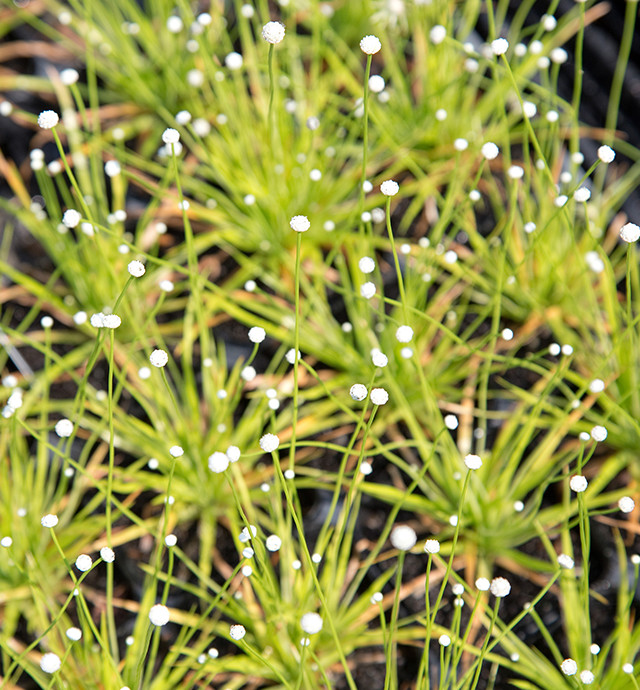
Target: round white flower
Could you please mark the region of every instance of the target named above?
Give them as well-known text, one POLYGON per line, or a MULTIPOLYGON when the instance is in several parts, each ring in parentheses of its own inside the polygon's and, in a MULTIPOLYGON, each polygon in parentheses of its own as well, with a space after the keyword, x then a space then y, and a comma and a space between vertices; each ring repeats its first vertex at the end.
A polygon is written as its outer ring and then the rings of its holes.
POLYGON ((245 527, 242 530, 238 538, 241 543, 248 543, 251 539, 256 537, 257 533, 257 528, 253 525, 249 525, 249 528, 245 527))
POLYGON ((128 271, 131 276, 136 277, 140 277, 144 275, 146 270, 144 264, 137 260, 132 260, 128 265, 128 271))
POLYGON ((584 492, 588 485, 587 479, 582 475, 573 475, 570 480, 570 489, 577 493, 584 492))
POLYGON ((454 148, 455 150, 460 152, 465 151, 468 147, 468 140, 463 138, 456 138, 454 141, 454 148))
POLYGON ((399 190, 399 184, 393 180, 387 180, 382 182, 380 186, 380 190, 383 195, 388 196, 393 196, 397 194, 399 190))
POLYGON ((393 529, 390 536, 390 540, 394 548, 403 551, 408 551, 414 547, 417 541, 417 536, 415 531, 408 525, 400 525, 393 529))
POLYGON ((290 227, 296 232, 305 232, 309 230, 310 226, 310 222, 306 216, 302 215, 296 215, 291 218, 290 223, 290 227))
POLYGON ((382 405, 386 404, 389 398, 389 394, 385 389, 381 388, 375 388, 371 390, 370 397, 372 403, 376 405, 382 405))
POLYGON ((509 581, 505 578, 501 577, 497 577, 492 580, 490 586, 491 593, 496 597, 506 597, 510 593, 511 587, 509 581))
POLYGON ((166 351, 159 349, 155 349, 151 354, 149 358, 151 364, 156 367, 160 368, 165 366, 168 362, 168 354, 166 351))
POLYGON ((282 23, 275 21, 270 21, 263 26, 262 31, 262 36, 265 41, 271 44, 278 44, 284 39, 285 33, 285 27, 282 23))
POLYGON ((238 461, 241 455, 241 451, 237 446, 231 445, 226 449, 226 454, 230 462, 234 463, 238 461))
POLYGON ((381 42, 376 36, 372 35, 367 35, 362 38, 360 42, 360 47, 363 53, 370 55, 375 54, 380 51, 381 47, 381 42))
POLYGON ((593 672, 589 670, 582 670, 579 675, 581 682, 586 685, 589 685, 593 683, 595 679, 593 672))
POLYGON ((227 455, 219 451, 217 451, 209 456, 208 461, 208 466, 211 471, 215 473, 222 473, 228 468, 229 464, 229 459, 227 455))
POLYGON ((591 196, 590 190, 584 186, 580 186, 574 193, 574 199, 579 202, 585 202, 589 200, 591 196))
POLYGON ((77 210, 73 209, 69 209, 64 212, 62 219, 62 224, 68 228, 73 228, 77 227, 80 222, 81 218, 81 214, 77 210))
POLYGON ((560 554, 558 557, 558 563, 562 568, 569 569, 573 569, 574 565, 574 560, 569 555, 565 554, 560 554))
POLYGON ((634 510, 635 506, 635 502, 632 498, 628 496, 624 496, 619 499, 618 504, 619 509, 624 513, 630 513, 634 510))
POLYGON ((266 333, 265 329, 261 327, 256 326, 249 329, 248 336, 250 341, 256 344, 260 343, 264 341, 266 337, 266 333))
POLYGON ((379 75, 372 75, 369 79, 369 89, 374 93, 380 93, 384 90, 385 86, 385 81, 383 77, 379 75))
POLYGON ((77 558, 75 563, 76 567, 79 571, 84 572, 88 571, 92 566, 92 560, 90 556, 86 554, 80 554, 77 558))
POLYGON ((174 445, 169 448, 169 452, 172 457, 176 458, 181 457, 184 453, 184 451, 182 447, 178 445, 174 445))
POLYGON ((110 563, 115 561, 115 554, 113 550, 109 547, 104 546, 100 550, 100 556, 104 562, 110 563))
POLYGON ((54 111, 50 110, 47 110, 40 113, 38 117, 38 126, 43 129, 50 129, 54 127, 58 124, 59 120, 58 114, 54 111))
POLYGON ((305 633, 310 635, 319 633, 322 629, 323 625, 322 617, 318 613, 310 612, 303 615, 301 618, 300 624, 302 629, 305 633))
POLYGON ((59 76, 63 84, 67 86, 70 86, 76 83, 79 79, 79 74, 77 70, 73 68, 68 68, 61 71, 59 76))
POLYGON ((121 167, 119 162, 115 160, 110 160, 105 163, 104 167, 105 173, 107 177, 111 178, 115 177, 121 173, 121 167))
POLYGON ((606 440, 608 433, 606 427, 599 425, 597 425, 592 428, 591 432, 591 436, 595 441, 600 442, 606 440))
POLYGON ((118 328, 121 324, 121 319, 118 315, 114 314, 107 314, 103 316, 103 327, 113 329, 118 328))
POLYGON ((232 639, 238 641, 244 638, 246 634, 246 630, 244 626, 239 624, 235 624, 230 626, 229 634, 232 639))
POLYGON ((82 637, 82 632, 80 628, 75 627, 71 627, 66 630, 66 637, 72 641, 79 641, 82 637))
POLYGON ((177 144, 180 139, 180 135, 178 131, 172 128, 168 128, 163 131, 162 138, 163 142, 169 146, 172 144, 177 144))
POLYGON ((225 64, 228 69, 234 71, 241 69, 243 65, 243 57, 240 53, 233 51, 228 54, 225 58, 225 64))
POLYGON ((633 665, 630 663, 625 663, 622 667, 622 671, 626 674, 632 674, 634 669, 633 670, 633 665))
POLYGON ((487 591, 490 589, 491 585, 490 581, 484 577, 480 577, 476 579, 475 584, 476 588, 480 591, 487 591))
POLYGON ((51 528, 55 527, 58 523, 58 517, 54 514, 47 514, 41 518, 41 525, 46 528, 51 528))
POLYGON ((177 538, 175 534, 168 534, 165 538, 165 545, 169 548, 176 546, 177 542, 177 538))
POLYGON ((279 446, 279 439, 277 435, 271 433, 267 433, 260 438, 259 444, 262 450, 267 453, 274 452, 279 446))
POLYGON ((439 553, 440 549, 440 543, 435 539, 427 539, 424 546, 424 551, 429 554, 435 554, 439 553))
POLYGON ((382 368, 387 366, 388 362, 388 357, 377 348, 374 348, 371 353, 372 359, 374 366, 382 368))
POLYGON ((66 438, 70 437, 73 432, 73 424, 70 420, 65 418, 58 421, 55 426, 55 431, 58 436, 62 438, 66 438))
POLYGON ((368 256, 360 257, 358 264, 359 268, 363 273, 367 274, 372 273, 375 269, 376 265, 374 259, 368 256))
POLYGON ((509 44, 507 40, 503 38, 498 38, 491 42, 491 49, 494 55, 498 56, 500 55, 504 55, 507 51, 509 47, 509 44))
POLYGON ((265 541, 265 545, 267 549, 272 552, 276 552, 281 548, 282 542, 281 538, 276 535, 271 534, 265 541))
POLYGON ((446 37, 447 33, 445 27, 441 25, 436 25, 431 28, 429 35, 431 41, 434 45, 438 45, 443 42, 446 37))
POLYGON ((60 669, 61 665, 61 659, 55 654, 50 652, 43 655, 40 661, 40 666, 42 670, 46 673, 52 674, 56 672, 60 669))
POLYGON ((165 625, 169 622, 170 618, 170 613, 168 608, 164 605, 160 604, 155 604, 157 605, 152 606, 149 612, 149 619, 152 624, 160 627, 165 625))
POLYGON ((491 142, 486 142, 481 149, 482 154, 486 160, 494 160, 499 154, 499 148, 495 143, 491 142))
POLYGON ((595 393, 599 393, 605 390, 605 382, 601 379, 597 378, 592 380, 589 384, 589 388, 590 392, 595 393))
POLYGON ((360 401, 364 400, 367 396, 367 389, 365 385, 357 383, 353 385, 350 389, 350 395, 354 401, 360 401))
POLYGON ((622 240, 628 243, 636 242, 640 237, 640 228, 638 225, 629 222, 622 226, 619 233, 622 240))
POLYGON ((451 639, 449 635, 445 634, 442 634, 439 638, 439 644, 444 647, 448 647, 451 643, 451 639))
POLYGON ((471 470, 477 470, 482 466, 482 462, 481 458, 477 455, 469 454, 464 457, 464 462, 467 468, 471 470))
POLYGON ((614 150, 609 146, 607 145, 603 145, 598 148, 597 152, 599 160, 606 164, 610 163, 614 160, 616 155, 614 150))
POLYGON ((566 658, 561 664, 561 669, 564 674, 568 676, 575 675, 577 672, 577 665, 576 661, 570 658, 566 658))
POLYGON ((361 296, 366 299, 371 299, 376 293, 376 287, 374 282, 368 281, 361 285, 360 290, 361 296))
POLYGON ((396 338, 399 342, 403 343, 407 343, 411 341, 414 334, 413 330, 410 326, 406 325, 401 325, 396 331, 396 338))

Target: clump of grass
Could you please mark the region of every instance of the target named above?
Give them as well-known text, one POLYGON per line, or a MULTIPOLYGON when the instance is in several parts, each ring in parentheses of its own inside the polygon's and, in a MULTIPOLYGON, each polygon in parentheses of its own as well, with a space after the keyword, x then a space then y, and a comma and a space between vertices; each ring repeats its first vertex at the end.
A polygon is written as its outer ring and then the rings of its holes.
POLYGON ((637 169, 616 169, 616 149, 635 161, 638 153, 615 136, 616 116, 630 35, 625 34, 599 159, 586 169, 580 150, 580 81, 569 104, 556 93, 567 41, 575 35, 577 75, 586 24, 584 4, 525 30, 525 5, 506 28, 503 4, 315 3, 269 15, 267 3, 235 3, 233 13, 151 3, 144 13, 130 0, 64 9, 48 0, 34 12, 15 6, 0 19, 3 34, 27 22, 78 68, 41 77, 8 74, 7 87, 42 94, 49 104, 37 117, 4 100, 0 111, 34 133, 29 166, 0 158, 13 197, 0 200, 8 219, 0 259, 6 283, 1 325, 0 536, 1 675, 6 688, 32 680, 38 687, 173 688, 212 687, 357 688, 363 663, 378 664, 380 687, 452 688, 517 687, 639 687, 634 665, 640 642, 634 615, 639 556, 631 552, 637 483, 637 225, 620 221, 620 205, 636 184, 637 169), (603 595, 596 580, 594 531, 605 525, 615 546, 616 592, 603 595), (26 230, 43 249, 50 267, 42 272, 11 255, 12 239, 26 230), (606 604, 616 617, 605 635, 591 620, 606 604), (487 44, 476 41, 481 9, 488 14, 487 44), (558 610, 558 626, 544 612, 558 610))

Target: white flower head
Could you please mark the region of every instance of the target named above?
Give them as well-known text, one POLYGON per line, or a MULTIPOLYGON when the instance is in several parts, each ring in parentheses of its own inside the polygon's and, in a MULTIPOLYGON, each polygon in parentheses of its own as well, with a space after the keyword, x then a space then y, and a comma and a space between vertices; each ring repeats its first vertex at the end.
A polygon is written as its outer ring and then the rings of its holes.
POLYGON ((439 644, 443 647, 448 647, 451 643, 451 638, 450 636, 446 634, 442 634, 439 638, 439 644))
POLYGON ((382 368, 387 366, 388 362, 388 357, 381 351, 377 348, 375 348, 371 351, 372 361, 374 366, 382 368))
POLYGON ((393 180, 387 180, 382 182, 380 186, 380 190, 383 195, 388 196, 393 196, 397 194, 399 190, 399 184, 393 180))
POLYGON ((149 612, 149 619, 153 625, 161 627, 165 625, 169 622, 170 618, 170 613, 168 608, 164 605, 160 604, 155 604, 157 605, 152 606, 149 612))
POLYGON ((51 528, 55 527, 58 523, 58 519, 57 515, 53 514, 45 514, 41 519, 41 525, 46 528, 51 528))
POLYGON ((43 129, 51 129, 55 127, 59 121, 59 116, 55 111, 47 110, 40 113, 38 117, 38 126, 43 129))
POLYGON ((429 554, 435 554, 439 553, 440 549, 440 543, 435 539, 426 539, 424 547, 424 551, 429 554))
POLYGON ((73 209, 67 209, 64 213, 62 218, 62 222, 65 227, 69 228, 73 228, 77 227, 81 220, 82 216, 77 210, 73 209))
POLYGON ((634 670, 633 665, 630 663, 625 663, 622 667, 622 671, 626 674, 632 674, 634 670))
POLYGON ((360 401, 364 400, 367 396, 367 389, 365 385, 358 383, 353 385, 350 389, 350 395, 354 401, 360 401))
POLYGON ((76 567, 79 571, 83 572, 87 572, 92 566, 92 560, 90 556, 86 554, 80 554, 77 558, 75 562, 76 567))
POLYGON ((372 281, 368 281, 361 285, 360 289, 360 293, 363 298, 367 299, 371 299, 376 293, 376 285, 372 281))
POLYGON ((302 215, 296 215, 291 218, 290 223, 290 227, 296 232, 302 233, 308 231, 310 227, 310 222, 306 216, 302 215))
POLYGON ((243 65, 243 57, 239 52, 231 51, 225 58, 225 65, 229 70, 234 71, 241 69, 243 65))
POLYGON ((358 264, 359 268, 363 273, 367 274, 372 273, 375 269, 376 265, 374 259, 368 256, 364 256, 359 259, 358 264))
POLYGON ((415 531, 409 525, 400 525, 393 529, 390 536, 390 540, 395 549, 402 551, 408 551, 414 547, 417 541, 417 536, 415 531))
POLYGON ((73 423, 68 419, 65 418, 58 421, 55 426, 55 431, 58 436, 62 438, 66 438, 70 437, 73 432, 73 423))
POLYGON ((115 177, 121 173, 121 167, 119 162, 115 160, 110 160, 105 163, 104 167, 105 173, 107 177, 111 178, 115 177))
POLYGON ((385 85, 385 81, 383 77, 379 75, 372 75, 369 79, 368 85, 370 90, 374 93, 380 93, 384 91, 385 85))
POLYGON ((40 664, 41 669, 46 673, 52 674, 56 672, 60 669, 61 665, 61 661, 59 657, 54 653, 48 652, 50 653, 46 653, 41 657, 40 664))
POLYGON ((480 591, 488 591, 491 586, 491 582, 487 578, 483 577, 476 578, 475 587, 480 591))
POLYGON ((174 445, 169 448, 169 452, 172 457, 177 458, 181 457, 184 453, 184 451, 182 447, 178 445, 174 445))
POLYGON ((573 475, 570 480, 570 486, 571 490, 577 493, 584 492, 588 486, 588 482, 586 478, 582 475, 573 475))
POLYGON ((591 438, 599 443, 607 439, 608 433, 607 428, 601 425, 595 425, 591 430, 591 438))
POLYGON ((268 551, 272 552, 276 552, 281 548, 282 542, 280 537, 272 534, 265 540, 265 545, 268 551))
POLYGON ((505 597, 509 594, 511 590, 511 586, 509 582, 506 578, 500 577, 496 577, 491 581, 490 588, 492 594, 496 597, 505 597))
POLYGON ((504 55, 507 51, 509 47, 509 44, 507 40, 503 38, 498 38, 491 42, 491 49, 494 55, 498 56, 500 55, 504 55))
POLYGON ((249 529, 245 526, 242 530, 238 538, 241 543, 248 543, 251 539, 256 537, 257 533, 257 528, 253 525, 249 525, 249 529))
POLYGON ((438 45, 442 43, 446 37, 447 33, 446 28, 442 25, 439 24, 432 27, 429 34, 431 42, 435 45, 438 45))
POLYGON ((79 641, 82 637, 82 633, 81 629, 74 626, 67 629, 66 634, 67 638, 73 641, 79 641))
POLYGON ((61 80, 64 85, 69 86, 73 85, 77 82, 79 78, 79 74, 77 70, 73 68, 68 68, 61 71, 59 75, 61 80))
POLYGON ((274 44, 278 44, 284 39, 285 33, 285 27, 282 23, 275 21, 270 21, 263 26, 262 31, 262 37, 267 43, 274 44))
POLYGON ((380 40, 374 35, 367 35, 362 38, 360 42, 360 47, 363 53, 370 55, 377 54, 375 53, 379 52, 382 46, 380 40))
POLYGON ((561 669, 564 674, 568 676, 576 675, 577 671, 577 665, 576 661, 570 658, 568 658, 563 660, 561 664, 561 669))
POLYGON ((401 343, 407 343, 411 341, 413 337, 414 333, 413 329, 407 325, 400 325, 396 331, 396 339, 401 343))
POLYGON ((477 470, 482 466, 482 462, 481 458, 477 455, 471 454, 467 454, 464 459, 465 466, 470 470, 477 470))
POLYGON ((593 683, 595 679, 595 677, 592 671, 587 669, 580 672, 579 677, 581 682, 586 685, 589 685, 593 683))
POLYGON ((151 364, 157 368, 161 368, 165 366, 168 362, 168 353, 161 349, 155 349, 151 354, 149 358, 151 364))
POLYGON ((246 630, 244 626, 239 624, 235 624, 230 626, 229 634, 232 639, 238 641, 244 638, 246 634, 246 630))
POLYGON ((621 512, 626 513, 630 513, 634 510, 635 506, 635 502, 631 497, 627 496, 622 496, 618 502, 618 506, 621 512))
POLYGON ((389 394, 385 389, 381 388, 372 388, 370 395, 371 402, 376 405, 383 405, 387 403, 389 398, 389 394))
POLYGON ((113 550, 109 547, 105 546, 100 549, 100 556, 104 562, 110 563, 115 561, 115 554, 113 550))
POLYGON ((486 142, 482 147, 481 151, 484 158, 488 160, 494 160, 499 154, 499 148, 495 143, 491 142, 486 142))
POLYGON ((259 444, 262 450, 267 453, 274 452, 278 447, 280 442, 278 436, 272 433, 268 433, 263 435, 260 439, 259 444))
POLYGON ((589 388, 590 392, 595 393, 599 393, 605 390, 605 382, 601 379, 597 378, 592 380, 589 384, 589 388))
POLYGON ((629 222, 622 226, 619 233, 621 239, 628 243, 632 243, 637 241, 640 237, 640 228, 638 225, 629 222))
POLYGON ((240 459, 241 453, 240 449, 236 446, 232 445, 226 449, 226 455, 231 463, 235 463, 240 459))
POLYGON ((128 265, 128 271, 131 276, 136 277, 140 277, 144 275, 146 270, 144 264, 137 260, 132 260, 128 265))
POLYGON ((260 343, 264 341, 266 337, 266 332, 264 328, 256 326, 249 329, 248 336, 250 341, 256 344, 260 343))
POLYGON ((222 473, 228 468, 229 464, 229 459, 227 455, 219 451, 217 451, 209 456, 208 461, 208 466, 211 471, 215 473, 222 473))
POLYGON ((300 624, 303 631, 309 635, 318 633, 322 630, 323 624, 322 617, 318 613, 312 612, 304 614, 301 618, 300 624))
POLYGON ((569 569, 573 569, 574 565, 574 560, 567 554, 562 553, 558 557, 558 563, 562 568, 569 569))
POLYGON ((177 144, 180 139, 180 135, 178 131, 172 128, 168 128, 163 131, 162 138, 163 142, 170 147, 172 143, 173 145, 177 144))
POLYGON ((604 163, 607 164, 612 163, 615 158, 615 152, 610 146, 606 145, 603 145, 598 148, 597 154, 599 159, 604 163))

